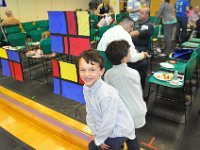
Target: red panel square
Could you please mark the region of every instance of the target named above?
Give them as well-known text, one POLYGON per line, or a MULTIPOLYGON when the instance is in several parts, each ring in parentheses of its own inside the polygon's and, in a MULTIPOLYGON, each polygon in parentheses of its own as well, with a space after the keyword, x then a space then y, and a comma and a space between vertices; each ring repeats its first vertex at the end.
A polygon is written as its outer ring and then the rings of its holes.
POLYGON ((79 82, 80 84, 84 84, 83 80, 79 77, 79 82))
POLYGON ((90 40, 89 38, 70 38, 70 55, 77 56, 79 56, 83 51, 91 49, 90 40))
POLYGON ((22 68, 21 64, 13 62, 13 66, 15 74, 15 79, 20 81, 24 81, 23 72, 22 73, 22 68))
POLYGON ((57 60, 55 59, 52 60, 53 72, 53 76, 59 78, 60 78, 60 70, 59 72, 60 68, 59 70, 59 64, 57 60))
POLYGON ((64 37, 64 44, 65 54, 69 54, 69 50, 68 37, 64 37))
POLYGON ((12 77, 15 78, 15 74, 14 70, 13 63, 12 61, 9 61, 9 64, 12 77))
POLYGON ((70 11, 66 12, 67 19, 68 29, 68 34, 73 35, 77 35, 77 23, 75 15, 75 11, 70 11))

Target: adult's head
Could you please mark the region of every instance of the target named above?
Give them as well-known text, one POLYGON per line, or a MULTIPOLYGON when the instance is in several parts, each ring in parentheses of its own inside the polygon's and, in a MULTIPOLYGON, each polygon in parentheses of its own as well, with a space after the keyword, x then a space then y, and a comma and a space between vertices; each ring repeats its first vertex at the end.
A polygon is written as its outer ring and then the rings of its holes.
POLYGON ((140 20, 142 20, 144 22, 148 20, 149 20, 150 16, 150 9, 147 7, 142 8, 140 10, 140 12, 139 17, 140 15, 140 20))
POLYGON ((6 10, 5 13, 6 16, 9 17, 13 16, 12 11, 10 10, 6 10))
POLYGON ((120 24, 128 33, 132 31, 134 26, 134 21, 131 17, 127 16, 126 16, 122 17, 122 18, 120 22, 120 24))

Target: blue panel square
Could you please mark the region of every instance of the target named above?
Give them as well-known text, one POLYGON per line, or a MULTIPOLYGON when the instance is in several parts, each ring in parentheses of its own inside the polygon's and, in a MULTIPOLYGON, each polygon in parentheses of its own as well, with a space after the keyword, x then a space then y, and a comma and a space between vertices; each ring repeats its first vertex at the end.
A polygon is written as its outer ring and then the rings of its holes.
POLYGON ((60 91, 61 93, 60 86, 60 79, 54 78, 54 93, 58 95, 62 95, 61 94, 60 91))
POLYGON ((7 60, 1 59, 2 69, 2 74, 5 76, 11 76, 11 73, 9 65, 9 61, 7 60))
POLYGON ((65 12, 59 11, 50 11, 49 13, 48 11, 49 23, 49 29, 51 33, 56 33, 65 34, 69 33, 67 31, 66 16, 65 12))
POLYGON ((51 46, 52 52, 59 53, 64 53, 63 44, 63 38, 60 36, 52 36, 50 37, 51 41, 51 46))
POLYGON ((79 102, 83 104, 85 104, 85 102, 83 94, 83 86, 69 82, 63 80, 61 81, 62 87, 62 96, 63 96, 72 100, 79 102))
POLYGON ((15 61, 19 63, 20 63, 20 60, 19 53, 15 51, 11 50, 7 50, 7 52, 9 60, 15 61))

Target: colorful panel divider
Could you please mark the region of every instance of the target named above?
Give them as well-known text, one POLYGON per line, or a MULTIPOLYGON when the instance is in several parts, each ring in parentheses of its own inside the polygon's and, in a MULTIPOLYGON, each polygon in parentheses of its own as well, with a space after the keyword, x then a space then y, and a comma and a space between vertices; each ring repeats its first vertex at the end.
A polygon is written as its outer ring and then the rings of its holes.
POLYGON ((72 63, 61 61, 56 60, 58 59, 53 59, 52 62, 53 69, 54 85, 54 93, 58 95, 62 95, 62 96, 78 102, 85 104, 85 102, 83 94, 83 88, 81 80, 79 79, 78 72, 76 65, 72 63))
MULTIPOLYGON (((52 52, 68 55, 75 56, 79 56, 83 51, 91 49, 90 40, 90 31, 89 16, 88 12, 84 11, 48 11, 49 23, 49 27, 51 35, 51 44, 52 52)), ((78 102, 85 104, 85 101, 83 95, 83 85, 81 80, 79 79, 76 65, 70 62, 65 62, 57 59, 53 59, 52 62, 53 69, 54 85, 54 93, 78 102)))
POLYGON ((20 56, 18 51, 11 50, 8 48, 9 49, 0 48, 0 59, 2 67, 2 73, 4 76, 8 76, 20 81, 24 81, 23 71, 22 68, 20 56))
POLYGON ((90 33, 89 14, 85 11, 50 11, 48 12, 49 22, 49 27, 51 34, 51 40, 52 52, 70 55, 75 56, 79 56, 83 51, 91 49, 90 40, 90 33))

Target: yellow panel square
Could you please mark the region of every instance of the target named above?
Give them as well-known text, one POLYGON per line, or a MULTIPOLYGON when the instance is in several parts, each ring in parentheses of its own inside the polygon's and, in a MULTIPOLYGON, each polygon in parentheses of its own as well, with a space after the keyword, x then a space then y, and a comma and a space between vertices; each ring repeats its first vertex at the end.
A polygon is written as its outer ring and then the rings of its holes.
POLYGON ((8 59, 8 55, 7 54, 6 49, 0 48, 0 58, 8 59))
POLYGON ((61 78, 64 79, 76 82, 78 82, 78 78, 76 65, 74 64, 69 63, 67 62, 59 61, 60 69, 61 78))
POLYGON ((76 12, 77 18, 78 30, 78 34, 84 36, 89 36, 90 34, 89 28, 90 30, 89 21, 89 14, 85 11, 78 11, 76 12))

